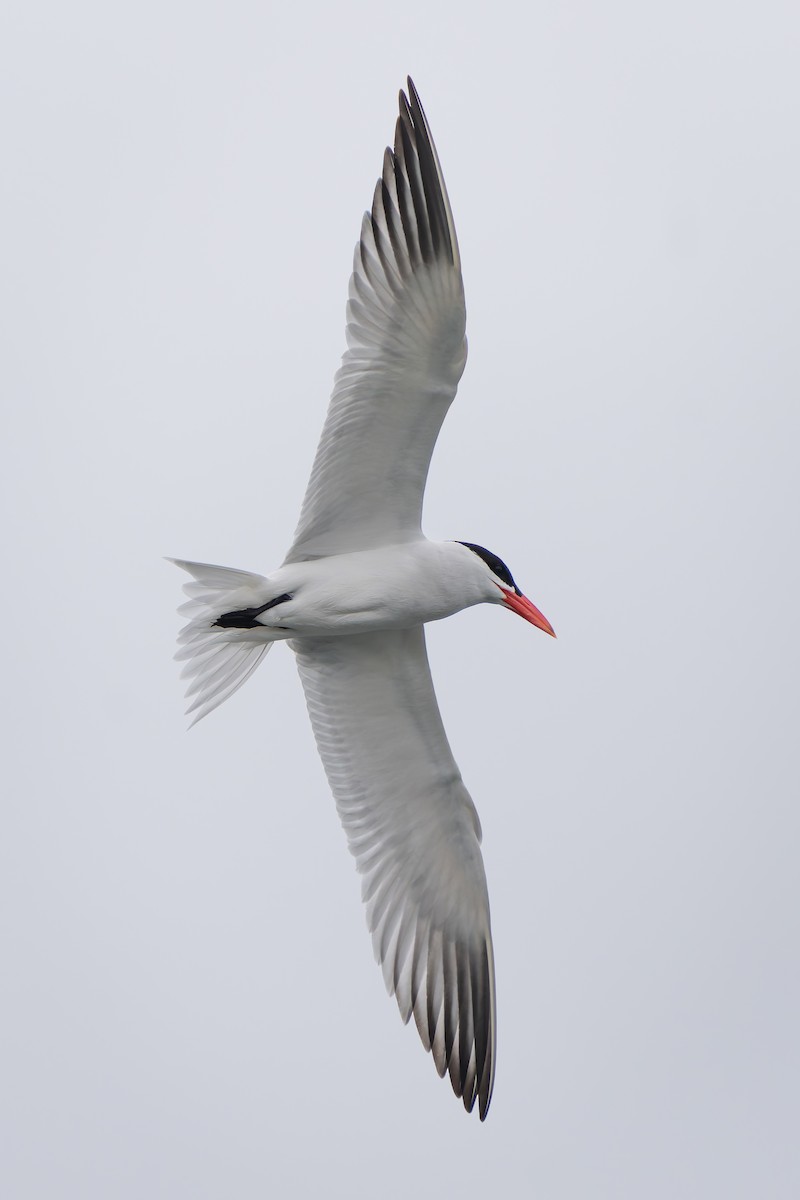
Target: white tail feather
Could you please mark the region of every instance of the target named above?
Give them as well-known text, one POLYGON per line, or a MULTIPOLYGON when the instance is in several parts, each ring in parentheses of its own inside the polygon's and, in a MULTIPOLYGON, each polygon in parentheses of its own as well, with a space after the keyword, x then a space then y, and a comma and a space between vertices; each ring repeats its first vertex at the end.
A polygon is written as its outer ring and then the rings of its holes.
POLYGON ((214 565, 169 558, 172 562, 192 575, 194 581, 184 584, 183 590, 191 598, 179 607, 178 612, 190 618, 178 635, 179 649, 174 658, 185 663, 180 676, 189 680, 186 695, 191 702, 186 712, 195 714, 191 724, 195 724, 235 692, 248 679, 273 643, 264 639, 268 631, 216 628, 214 623, 224 612, 257 604, 263 595, 264 576, 214 565))

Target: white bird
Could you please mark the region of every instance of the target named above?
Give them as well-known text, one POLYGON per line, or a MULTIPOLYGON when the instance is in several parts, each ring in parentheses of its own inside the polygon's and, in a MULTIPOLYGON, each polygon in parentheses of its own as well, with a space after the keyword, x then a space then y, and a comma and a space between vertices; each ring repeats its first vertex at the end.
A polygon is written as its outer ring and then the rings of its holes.
POLYGON ((479 818, 451 752, 439 713, 426 655, 424 624, 480 603, 500 604, 555 637, 550 623, 520 591, 502 559, 474 543, 428 541, 421 532, 422 499, 432 450, 466 363, 465 304, 457 238, 440 164, 417 92, 409 78, 407 97, 401 90, 393 151, 387 148, 371 209, 364 217, 349 288, 346 351, 336 381, 295 536, 283 565, 268 576, 175 559, 194 579, 186 585, 188 621, 178 638, 196 721, 239 689, 275 641, 287 640, 295 653, 317 744, 359 872, 375 953, 405 1022, 414 1017, 422 1042, 469 1112, 478 1098, 481 1120, 488 1113, 495 1073, 496 1016, 494 962, 479 818))

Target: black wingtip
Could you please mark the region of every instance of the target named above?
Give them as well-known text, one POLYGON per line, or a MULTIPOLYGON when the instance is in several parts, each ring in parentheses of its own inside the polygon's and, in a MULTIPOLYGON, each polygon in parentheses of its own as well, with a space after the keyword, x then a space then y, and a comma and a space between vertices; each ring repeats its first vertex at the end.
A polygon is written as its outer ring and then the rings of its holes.
POLYGON ((424 112, 417 89, 410 75, 407 78, 407 88, 408 94, 401 89, 399 93, 399 103, 401 111, 406 111, 411 115, 415 110, 419 110, 420 114, 424 112))
POLYGON ((407 79, 409 94, 409 102, 412 113, 419 112, 423 125, 427 125, 427 122, 418 92, 410 76, 407 79))

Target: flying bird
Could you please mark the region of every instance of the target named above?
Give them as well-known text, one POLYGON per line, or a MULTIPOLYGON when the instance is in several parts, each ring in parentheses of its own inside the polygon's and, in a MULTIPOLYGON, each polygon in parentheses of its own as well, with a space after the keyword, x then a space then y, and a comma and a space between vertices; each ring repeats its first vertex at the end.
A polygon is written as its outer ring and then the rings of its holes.
POLYGON ((317 744, 358 871, 375 953, 405 1023, 413 1016, 422 1042, 469 1112, 477 1100, 482 1121, 488 1113, 495 1075, 496 1021, 494 961, 479 817, 450 750, 435 697, 426 652, 424 625, 480 603, 499 605, 555 637, 549 622, 519 588, 500 557, 471 541, 428 541, 420 531, 423 494, 432 451, 466 363, 465 306, 458 241, 440 163, 416 89, 408 78, 408 95, 401 91, 393 148, 387 148, 369 212, 364 215, 349 288, 346 352, 339 369, 293 543, 282 565, 268 576, 173 558, 191 577, 179 645, 196 722, 239 689, 276 641, 287 641, 295 654, 317 744))

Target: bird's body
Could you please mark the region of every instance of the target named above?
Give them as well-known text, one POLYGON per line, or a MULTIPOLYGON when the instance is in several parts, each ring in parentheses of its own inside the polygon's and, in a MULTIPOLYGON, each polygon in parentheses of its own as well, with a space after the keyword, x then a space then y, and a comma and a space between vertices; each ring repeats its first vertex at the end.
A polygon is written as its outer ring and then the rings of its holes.
POLYGON ((422 499, 431 453, 466 361, 465 310, 457 239, 439 162, 416 91, 409 79, 409 100, 401 92, 394 151, 386 150, 383 172, 357 246, 348 307, 348 350, 339 371, 295 537, 284 564, 268 576, 175 559, 192 576, 180 651, 196 721, 238 689, 275 641, 287 641, 295 652, 318 746, 358 868, 376 955, 405 1020, 414 1016, 421 1038, 469 1111, 477 1098, 482 1119, 488 1110, 494 1079, 496 1017, 492 941, 478 817, 447 743, 428 668, 423 626, 479 603, 501 604, 550 634, 553 628, 517 587, 503 560, 474 543, 428 541, 421 532, 422 499))
POLYGON ((256 579, 229 596, 227 603, 233 611, 254 610, 282 596, 288 596, 251 619, 252 640, 274 641, 311 636, 335 636, 391 629, 403 629, 448 617, 464 608, 484 602, 502 602, 502 593, 494 586, 480 560, 459 541, 437 542, 421 537, 416 541, 295 563, 286 564, 262 580, 256 579))

